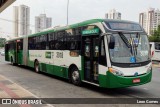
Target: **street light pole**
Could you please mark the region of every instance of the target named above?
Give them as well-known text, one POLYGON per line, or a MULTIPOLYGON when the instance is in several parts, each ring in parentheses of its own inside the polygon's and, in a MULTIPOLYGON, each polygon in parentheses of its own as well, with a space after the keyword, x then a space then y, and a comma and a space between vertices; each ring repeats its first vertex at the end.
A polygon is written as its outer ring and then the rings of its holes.
POLYGON ((0 38, 2 38, 2 36, 1 29, 3 28, 0 28, 0 38))
POLYGON ((69 11, 68 13, 69 7, 69 0, 67 2, 67 26, 68 24, 68 15, 69 11))

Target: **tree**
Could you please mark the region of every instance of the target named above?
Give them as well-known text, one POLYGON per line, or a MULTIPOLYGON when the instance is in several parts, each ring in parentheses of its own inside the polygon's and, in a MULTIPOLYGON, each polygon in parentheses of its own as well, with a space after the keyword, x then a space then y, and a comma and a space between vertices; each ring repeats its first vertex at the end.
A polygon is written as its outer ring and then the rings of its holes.
POLYGON ((6 40, 5 38, 0 38, 0 47, 4 47, 6 40))
POLYGON ((154 30, 153 33, 154 34, 150 36, 149 39, 150 42, 160 42, 160 24, 157 29, 158 30, 154 30))
POLYGON ((151 42, 155 42, 155 37, 153 36, 149 36, 149 41, 151 42))

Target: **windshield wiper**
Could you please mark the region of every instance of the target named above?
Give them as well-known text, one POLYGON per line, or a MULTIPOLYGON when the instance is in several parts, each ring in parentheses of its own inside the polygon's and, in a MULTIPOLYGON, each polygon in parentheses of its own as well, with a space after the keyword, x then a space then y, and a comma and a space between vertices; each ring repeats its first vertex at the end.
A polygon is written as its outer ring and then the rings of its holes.
POLYGON ((131 48, 132 47, 128 40, 123 34, 123 33, 120 32, 118 33, 128 48, 131 48))
MULTIPOLYGON (((129 43, 128 39, 124 35, 122 32, 117 33, 118 33, 128 48, 130 48, 130 51, 132 55, 135 56, 134 49, 133 49, 133 46, 131 45, 131 43, 129 43)), ((131 41, 131 42, 133 42, 131 41)))

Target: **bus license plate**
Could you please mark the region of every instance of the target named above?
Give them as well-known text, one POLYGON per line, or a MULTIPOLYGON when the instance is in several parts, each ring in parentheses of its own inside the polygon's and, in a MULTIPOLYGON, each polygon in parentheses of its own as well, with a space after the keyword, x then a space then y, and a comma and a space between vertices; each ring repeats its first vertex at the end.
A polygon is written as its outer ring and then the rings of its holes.
POLYGON ((138 77, 137 79, 133 79, 133 83, 139 83, 140 81, 140 79, 138 77))

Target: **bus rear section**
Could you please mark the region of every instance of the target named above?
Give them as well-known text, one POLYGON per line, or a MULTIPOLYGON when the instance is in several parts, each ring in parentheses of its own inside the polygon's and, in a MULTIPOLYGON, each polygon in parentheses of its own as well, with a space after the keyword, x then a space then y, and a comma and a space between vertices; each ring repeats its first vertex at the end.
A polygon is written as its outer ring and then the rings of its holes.
POLYGON ((16 40, 11 40, 6 42, 5 47, 5 60, 11 62, 12 65, 19 65, 17 64, 23 65, 23 39, 14 39, 16 40))

